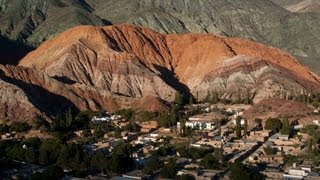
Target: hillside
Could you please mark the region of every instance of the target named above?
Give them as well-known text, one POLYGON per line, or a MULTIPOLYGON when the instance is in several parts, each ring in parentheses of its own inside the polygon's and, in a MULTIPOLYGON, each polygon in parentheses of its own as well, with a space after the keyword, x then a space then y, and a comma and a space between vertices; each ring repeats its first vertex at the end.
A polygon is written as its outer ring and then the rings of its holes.
POLYGON ((47 39, 51 38, 60 33, 72 27, 83 24, 98 25, 104 25, 105 23, 98 17, 93 14, 91 7, 84 2, 86 1, 78 0, 75 1, 71 0, 0 0, 0 30, 1 34, 13 40, 25 41, 26 42, 37 45, 47 39))
MULTIPOLYGON (((313 69, 316 73, 320 73, 320 38, 320 18, 319 14, 300 14, 292 13, 282 8, 269 0, 234 0, 230 1, 220 0, 170 0, 166 1, 158 0, 125 0, 121 1, 113 0, 106 1, 95 1, 96 6, 94 13, 101 18, 109 20, 114 24, 123 23, 128 23, 151 28, 159 32, 168 33, 187 33, 191 32, 204 33, 212 33, 232 37, 239 37, 249 39, 285 50, 299 59, 301 63, 306 65, 313 69)), ((89 4, 93 1, 88 1, 89 4)))
MULTIPOLYGON (((106 1, 102 0, 48 0, 42 1, 14 0, 10 1, 6 0, 0 0, 0 28, 1 34, 12 39, 17 39, 33 45, 37 45, 41 42, 56 36, 58 33, 75 26, 83 24, 92 25, 100 25, 126 23, 147 27, 163 33, 210 33, 231 37, 238 37, 250 39, 267 45, 276 47, 286 51, 297 58, 301 63, 308 66, 316 73, 320 73, 320 33, 320 18, 319 14, 309 13, 293 13, 268 0, 235 0, 231 1, 219 0, 169 0, 165 1, 161 0, 110 0, 106 1)), ((278 4, 283 5, 284 1, 282 1, 278 4)))
POLYGON ((273 118, 288 118, 291 122, 297 119, 300 124, 309 124, 314 120, 319 118, 320 116, 318 115, 313 114, 314 108, 300 102, 281 99, 273 98, 269 98, 271 99, 267 99, 263 100, 249 108, 250 109, 245 110, 243 116, 247 119, 248 119, 250 125, 254 125, 255 124, 254 120, 256 119, 254 118, 260 118, 264 120, 265 120, 270 117, 273 118))
MULTIPOLYGON (((103 109, 112 111, 121 108, 142 108, 146 110, 155 110, 160 107, 166 109, 162 104, 172 101, 177 90, 187 95, 192 95, 200 100, 204 99, 213 91, 218 92, 221 98, 236 99, 239 95, 243 97, 249 93, 254 102, 258 102, 263 99, 275 96, 278 92, 284 90, 291 94, 304 89, 319 89, 320 85, 318 76, 299 63, 291 56, 280 50, 250 41, 237 38, 227 38, 219 36, 203 34, 167 35, 158 33, 153 30, 130 25, 122 25, 101 27, 87 26, 79 26, 66 31, 54 38, 45 42, 38 48, 21 60, 18 67, 9 66, 1 67, 3 76, 2 80, 20 88, 25 93, 33 92, 36 94, 21 96, 36 107, 40 107, 43 102, 50 108, 52 102, 50 94, 58 96, 70 103, 62 103, 80 110, 88 109, 99 110, 103 109), (42 96, 43 101, 37 101, 37 93, 39 89, 50 95, 42 96), (18 84, 14 81, 9 81, 5 78, 17 80, 18 84), (33 89, 29 90, 30 85, 33 89)), ((2 100, 5 106, 15 110, 15 104, 11 104, 9 100, 2 100)), ((45 112, 49 116, 55 113, 37 108, 38 112, 45 112)), ((11 92, 5 96, 12 96, 11 92)))

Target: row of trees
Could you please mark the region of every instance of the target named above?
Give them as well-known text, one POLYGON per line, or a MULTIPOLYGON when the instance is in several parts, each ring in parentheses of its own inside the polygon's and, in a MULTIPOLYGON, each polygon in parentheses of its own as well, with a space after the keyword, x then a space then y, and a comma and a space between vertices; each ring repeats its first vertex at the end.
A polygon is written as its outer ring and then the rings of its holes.
MULTIPOLYGON (((134 149, 131 145, 120 141, 114 148, 112 152, 109 156, 106 156, 102 153, 98 152, 94 154, 88 153, 84 147, 84 145, 72 143, 64 143, 58 139, 53 139, 41 140, 37 138, 30 138, 20 142, 10 141, 0 141, 0 150, 1 158, 13 159, 41 165, 46 166, 56 165, 61 168, 72 170, 76 174, 82 174, 80 172, 85 175, 89 172, 103 172, 107 174, 114 174, 123 173, 135 168, 134 160, 132 158, 132 153, 134 149)), ((34 177, 44 177, 44 174, 38 174, 34 177)))
POLYGON ((229 104, 252 104, 252 101, 254 97, 255 93, 251 93, 249 89, 247 89, 244 92, 239 89, 237 92, 237 94, 230 97, 231 98, 226 98, 223 93, 221 93, 217 91, 208 91, 206 96, 203 101, 206 102, 214 104, 220 103, 229 104))
POLYGON ((280 90, 275 93, 275 96, 279 98, 288 100, 292 100, 304 103, 310 105, 312 105, 317 108, 320 107, 320 92, 316 92, 312 90, 306 90, 294 91, 289 92, 286 90, 280 90))

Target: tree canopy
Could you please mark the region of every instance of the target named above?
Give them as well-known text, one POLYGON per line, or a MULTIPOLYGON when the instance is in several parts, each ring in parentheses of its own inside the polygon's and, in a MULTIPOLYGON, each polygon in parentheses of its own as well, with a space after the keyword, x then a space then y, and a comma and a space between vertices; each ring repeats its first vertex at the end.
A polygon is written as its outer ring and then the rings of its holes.
POLYGON ((279 132, 280 128, 281 130, 282 124, 282 123, 280 119, 276 118, 268 118, 265 123, 265 129, 267 130, 271 130, 275 132, 279 132))

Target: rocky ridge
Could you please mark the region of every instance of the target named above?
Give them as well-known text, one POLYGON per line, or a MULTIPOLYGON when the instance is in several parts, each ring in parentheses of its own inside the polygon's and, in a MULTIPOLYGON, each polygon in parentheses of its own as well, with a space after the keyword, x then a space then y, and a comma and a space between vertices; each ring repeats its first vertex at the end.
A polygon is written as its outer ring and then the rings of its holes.
MULTIPOLYGON (((221 98, 236 98, 240 91, 242 96, 249 91, 254 102, 258 102, 263 99, 275 96, 281 89, 290 92, 295 92, 302 89, 315 90, 320 88, 320 77, 302 65, 294 58, 283 51, 247 40, 204 34, 187 34, 183 35, 171 34, 167 35, 158 33, 153 30, 131 25, 123 24, 114 26, 99 27, 89 26, 79 26, 66 31, 54 38, 47 41, 20 61, 19 66, 1 66, 2 80, 15 86, 25 93, 37 92, 38 88, 49 95, 40 97, 45 99, 41 102, 37 101, 37 93, 26 95, 35 108, 44 103, 51 105, 50 94, 56 94, 66 106, 71 106, 79 110, 89 109, 98 110, 102 109, 111 110, 130 107, 148 110, 166 109, 166 102, 173 101, 176 90, 188 95, 192 95, 200 100, 205 99, 211 91, 218 92, 221 98), (24 87, 35 86, 34 90, 24 89, 24 87), (6 80, 6 78, 13 79, 21 83, 6 80)), ((49 116, 57 113, 36 108, 39 112, 44 112, 49 116)), ((4 103, 13 110, 16 104, 4 103)))
POLYGON ((102 25, 124 23, 128 23, 145 27, 151 28, 159 32, 168 33, 212 33, 230 37, 238 37, 250 39, 268 45, 280 48, 288 52, 297 58, 301 63, 310 67, 314 72, 319 73, 320 71, 319 50, 320 38, 320 16, 316 13, 293 13, 281 7, 285 5, 293 5, 303 0, 258 0, 235 0, 231 1, 219 0, 125 0, 120 1, 116 0, 79 0, 75 1, 71 0, 35 0, 31 1, 23 0, 0 0, 0 27, 1 34, 12 39, 35 45, 53 37, 67 29, 81 24, 96 25, 102 25))
POLYGON ((249 92, 254 102, 258 102, 263 99, 275 96, 279 91, 294 92, 304 89, 311 90, 319 89, 320 85, 318 76, 302 65, 295 59, 283 51, 247 40, 204 34, 186 34, 182 35, 172 34, 167 35, 158 33, 153 30, 131 25, 124 24, 113 26, 100 27, 88 26, 79 26, 66 31, 56 37, 45 42, 19 62, 18 66, 0 66, 0 74, 2 102, 0 119, 27 119, 38 116, 52 117, 70 107, 76 111, 88 109, 112 111, 121 108, 135 108, 145 110, 167 109, 167 103, 172 101, 177 91, 183 92, 186 96, 191 95, 199 100, 203 100, 213 91, 217 92, 221 98, 232 99, 236 98, 240 91, 241 96, 249 92), (24 113, 13 113, 17 109, 24 113))

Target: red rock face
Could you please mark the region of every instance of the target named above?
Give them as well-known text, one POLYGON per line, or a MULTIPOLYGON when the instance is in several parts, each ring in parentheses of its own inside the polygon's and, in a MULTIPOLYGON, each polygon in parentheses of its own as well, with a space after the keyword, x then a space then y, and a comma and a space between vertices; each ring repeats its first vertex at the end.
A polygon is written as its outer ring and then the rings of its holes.
POLYGON ((255 95, 255 102, 271 96, 278 90, 320 89, 319 77, 308 69, 300 64, 292 57, 283 51, 246 40, 235 38, 228 38, 212 35, 196 34, 174 35, 176 34, 166 35, 160 34, 151 30, 125 24, 105 27, 81 26, 69 30, 52 39, 45 42, 37 49, 21 60, 18 67, 0 67, 6 76, 39 86, 52 93, 57 94, 69 100, 79 109, 103 109, 112 110, 122 107, 139 107, 145 109, 149 107, 154 110, 163 101, 173 101, 176 90, 193 93, 193 95, 200 94, 199 99, 203 99, 210 90, 221 91, 225 97, 233 97, 236 92, 249 89, 255 95), (150 102, 150 106, 144 104, 150 102))

